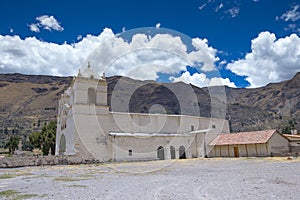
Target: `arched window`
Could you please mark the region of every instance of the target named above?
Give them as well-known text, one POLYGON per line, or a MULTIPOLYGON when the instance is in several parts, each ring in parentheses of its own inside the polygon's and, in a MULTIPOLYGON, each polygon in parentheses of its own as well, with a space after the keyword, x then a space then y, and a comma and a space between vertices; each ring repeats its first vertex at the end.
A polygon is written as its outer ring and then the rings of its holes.
POLYGON ((94 88, 89 88, 88 91, 88 104, 95 104, 96 102, 96 93, 94 88))

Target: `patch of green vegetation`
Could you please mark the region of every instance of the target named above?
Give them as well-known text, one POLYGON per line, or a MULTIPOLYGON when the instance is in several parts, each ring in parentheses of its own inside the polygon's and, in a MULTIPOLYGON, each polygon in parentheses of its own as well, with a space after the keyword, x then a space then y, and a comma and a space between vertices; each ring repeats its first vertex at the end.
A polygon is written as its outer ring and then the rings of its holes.
POLYGON ((15 176, 16 175, 8 174, 1 174, 0 177, 0 179, 5 179, 14 178, 15 176))
POLYGON ((73 187, 82 188, 86 188, 88 186, 84 185, 77 185, 73 184, 75 185, 70 185, 67 187, 73 187))
POLYGON ((19 194, 21 193, 15 190, 4 190, 6 191, 1 191, 0 193, 0 197, 5 197, 6 199, 17 200, 29 199, 35 197, 40 196, 36 194, 19 194))
POLYGON ((57 177, 52 180, 57 181, 69 182, 76 181, 89 180, 93 177, 89 176, 82 175, 79 177, 69 177, 65 176, 61 177, 57 177))
POLYGON ((18 195, 12 198, 12 200, 19 200, 28 199, 39 196, 40 195, 34 194, 21 194, 19 195, 18 195))
POLYGON ((17 176, 33 176, 34 174, 33 173, 25 172, 20 172, 22 173, 18 173, 17 176))
POLYGON ((73 177, 57 177, 53 179, 55 180, 53 181, 61 181, 66 182, 77 181, 79 180, 73 177))
POLYGON ((19 193, 15 190, 4 190, 6 191, 1 191, 0 193, 0 197, 4 197, 9 198, 14 196, 19 193))
POLYGON ((43 194, 38 197, 42 198, 48 196, 48 194, 43 194))

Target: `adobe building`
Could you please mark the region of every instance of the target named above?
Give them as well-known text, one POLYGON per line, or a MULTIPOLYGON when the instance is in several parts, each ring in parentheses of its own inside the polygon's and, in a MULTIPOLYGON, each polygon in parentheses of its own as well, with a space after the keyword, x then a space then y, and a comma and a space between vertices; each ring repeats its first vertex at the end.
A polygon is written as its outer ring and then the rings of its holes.
POLYGON ((245 132, 226 134, 220 134, 209 144, 213 149, 209 154, 209 156, 216 157, 250 157, 273 156, 279 156, 288 155, 290 152, 288 139, 276 130, 267 130, 263 131, 245 132))
POLYGON ((227 120, 215 118, 207 118, 194 116, 180 115, 156 114, 130 113, 111 112, 107 102, 107 82, 104 76, 101 77, 91 69, 89 64, 86 70, 78 73, 71 85, 61 97, 59 104, 57 124, 56 143, 56 155, 65 155, 74 156, 84 159, 93 159, 101 161, 120 161, 143 160, 170 159, 202 157, 206 157, 213 148, 208 145, 219 133, 229 133, 229 125, 227 120))
POLYGON ((296 154, 298 157, 298 155, 300 152, 300 134, 299 136, 296 132, 296 134, 283 134, 283 136, 285 136, 289 141, 289 145, 290 151, 292 154, 296 154))

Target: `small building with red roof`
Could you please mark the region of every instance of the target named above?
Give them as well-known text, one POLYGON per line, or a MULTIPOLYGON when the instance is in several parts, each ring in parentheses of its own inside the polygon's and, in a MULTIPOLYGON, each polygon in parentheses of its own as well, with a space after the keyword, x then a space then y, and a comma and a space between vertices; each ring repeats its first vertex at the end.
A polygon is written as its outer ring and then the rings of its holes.
POLYGON ((213 147, 209 154, 210 157, 258 157, 267 156, 286 155, 290 152, 288 139, 276 130, 266 130, 262 131, 244 132, 226 134, 222 134, 218 135, 218 136, 208 144, 213 147))

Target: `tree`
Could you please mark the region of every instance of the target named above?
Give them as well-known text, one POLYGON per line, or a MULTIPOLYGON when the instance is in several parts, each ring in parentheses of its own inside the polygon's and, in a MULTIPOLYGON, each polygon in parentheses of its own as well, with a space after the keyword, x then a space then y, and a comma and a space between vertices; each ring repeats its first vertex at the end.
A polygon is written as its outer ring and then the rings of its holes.
POLYGON ((57 124, 56 121, 50 121, 48 125, 46 125, 43 127, 41 135, 42 135, 42 145, 41 149, 42 149, 44 155, 48 155, 49 150, 51 147, 51 154, 53 155, 55 152, 56 133, 56 128, 57 124))
POLYGON ((40 132, 31 132, 33 133, 29 134, 29 141, 31 145, 35 148, 41 148, 42 139, 41 134, 40 132))
POLYGON ((8 148, 9 150, 9 154, 12 154, 18 147, 19 142, 20 138, 17 136, 11 135, 9 139, 5 144, 5 148, 8 148))
POLYGON ((283 126, 282 133, 287 134, 291 134, 291 130, 294 130, 295 129, 295 125, 297 125, 297 122, 293 119, 291 120, 289 120, 288 125, 287 124, 284 128, 283 126))
POLYGON ((46 124, 43 126, 42 131, 43 132, 34 132, 29 135, 29 141, 31 145, 35 148, 37 148, 41 149, 44 155, 48 155, 50 147, 52 156, 55 152, 56 133, 56 121, 50 121, 48 125, 46 124))

